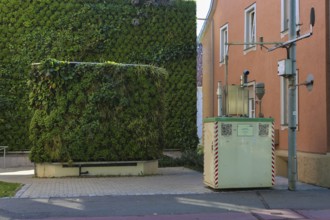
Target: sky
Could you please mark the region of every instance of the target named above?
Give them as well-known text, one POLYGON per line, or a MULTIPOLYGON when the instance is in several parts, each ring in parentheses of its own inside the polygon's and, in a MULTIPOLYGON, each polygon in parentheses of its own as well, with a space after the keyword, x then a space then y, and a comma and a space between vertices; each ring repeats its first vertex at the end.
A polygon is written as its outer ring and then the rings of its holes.
MULTIPOLYGON (((197 19, 205 19, 207 15, 209 8, 211 0, 196 0, 197 10, 197 19)), ((197 35, 198 35, 202 27, 204 21, 202 20, 197 20, 197 31, 196 29, 197 35)))

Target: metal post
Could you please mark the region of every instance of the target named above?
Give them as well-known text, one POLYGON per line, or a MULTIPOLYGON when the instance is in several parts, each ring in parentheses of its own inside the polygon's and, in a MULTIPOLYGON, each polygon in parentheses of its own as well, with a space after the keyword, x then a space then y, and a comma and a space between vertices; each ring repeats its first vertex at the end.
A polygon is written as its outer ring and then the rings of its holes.
POLYGON ((224 91, 225 103, 223 113, 224 115, 228 115, 228 107, 229 109, 228 102, 228 58, 229 60, 228 54, 226 54, 225 59, 225 93, 224 91))
POLYGON ((4 149, 4 170, 6 167, 6 146, 4 149))
MULTIPOLYGON (((297 172, 297 166, 296 143, 296 86, 296 42, 293 42, 290 47, 289 52, 290 59, 292 63, 292 74, 288 77, 289 83, 288 106, 288 123, 289 127, 288 134, 288 189, 293 191, 296 190, 297 172)), ((289 35, 289 40, 296 39, 297 35, 296 30, 296 0, 290 0, 290 12, 289 35)))
POLYGON ((8 148, 8 146, 0 146, 0 151, 3 150, 3 168, 6 168, 6 148, 8 148))
POLYGON ((221 80, 220 82, 219 80, 217 89, 218 103, 218 115, 220 118, 223 114, 222 105, 222 91, 221 80))

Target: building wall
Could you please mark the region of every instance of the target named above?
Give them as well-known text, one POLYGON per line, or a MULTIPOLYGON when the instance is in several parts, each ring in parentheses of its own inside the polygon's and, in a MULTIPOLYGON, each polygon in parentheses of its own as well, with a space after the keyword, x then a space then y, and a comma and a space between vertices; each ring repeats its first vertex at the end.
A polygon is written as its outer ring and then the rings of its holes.
POLYGON ((304 87, 299 87, 299 107, 300 111, 299 122, 299 130, 297 133, 297 142, 298 150, 305 152, 318 153, 324 153, 329 152, 328 131, 328 125, 327 102, 327 86, 326 82, 327 76, 327 51, 326 47, 327 43, 326 24, 326 12, 325 5, 326 1, 304 1, 300 0, 301 23, 306 24, 301 28, 306 31, 306 27, 309 22, 309 11, 312 6, 315 7, 317 20, 314 29, 314 33, 312 37, 297 43, 297 66, 300 73, 300 82, 303 82, 306 78, 308 73, 313 73, 315 78, 315 84, 312 92, 308 92, 304 87))
MULTIPOLYGON (((315 82, 314 87, 312 92, 308 92, 304 85, 298 88, 299 109, 297 137, 297 148, 299 152, 319 153, 324 154, 329 151, 328 141, 327 90, 326 84, 327 80, 327 58, 326 24, 328 21, 326 18, 326 1, 300 0, 300 12, 301 35, 309 31, 309 16, 311 7, 315 8, 317 20, 314 29, 313 37, 297 42, 297 67, 299 74, 299 83, 304 82, 310 72, 314 75, 315 82)), ((259 41, 259 37, 263 37, 265 42, 283 42, 288 40, 288 35, 281 36, 281 1, 277 0, 247 0, 242 3, 241 1, 219 0, 213 17, 214 25, 214 40, 213 44, 214 62, 213 66, 214 72, 213 85, 208 86, 204 90, 209 90, 208 97, 206 93, 203 99, 212 98, 213 102, 213 117, 217 111, 217 102, 216 89, 218 81, 225 82, 225 65, 219 62, 220 33, 220 29, 223 25, 228 24, 228 38, 229 42, 238 42, 243 43, 244 39, 244 10, 256 2, 256 29, 257 41, 259 41), (213 95, 210 94, 212 89, 213 95)), ((286 49, 279 49, 269 53, 267 49, 257 46, 256 50, 245 53, 242 45, 238 46, 230 46, 228 54, 229 56, 228 69, 229 69, 228 80, 229 84, 240 84, 240 76, 245 69, 250 70, 249 81, 265 82, 266 93, 263 99, 262 107, 265 117, 271 117, 275 118, 275 127, 280 130, 279 135, 279 142, 278 149, 287 149, 287 128, 280 125, 280 78, 277 74, 277 66, 278 61, 286 58, 286 49)), ((210 53, 204 51, 203 55, 208 57, 202 60, 209 59, 210 53)), ((210 116, 212 111, 208 111, 204 116, 210 116)), ((203 87, 212 81, 211 78, 208 82, 203 83, 203 87)), ((205 36, 212 33, 209 28, 205 36)), ((203 75, 204 79, 211 77, 203 75)), ((203 104, 210 107, 212 106, 211 104, 203 104)), ((267 47, 272 47, 272 45, 267 45, 267 47)), ((255 108, 258 109, 258 103, 255 108)), ((206 70, 202 73, 206 74, 206 70)))
MULTIPOLYGON (((330 5, 329 1, 325 1, 326 6, 325 9, 325 20, 326 26, 325 24, 326 34, 326 55, 327 65, 326 70, 326 74, 327 80, 326 81, 327 85, 329 85, 330 85, 330 76, 328 73, 330 69, 330 5)), ((327 108, 326 112, 330 112, 330 102, 327 100, 330 100, 330 91, 329 86, 326 87, 326 93, 327 99, 326 97, 327 103, 326 101, 327 107, 327 108)), ((330 135, 328 135, 328 137, 327 142, 329 143, 328 146, 328 152, 330 152, 330 135)), ((330 117, 327 117, 327 123, 329 129, 330 123, 330 117)))
POLYGON ((214 73, 213 64, 213 49, 214 51, 213 44, 213 22, 211 21, 209 26, 207 27, 207 31, 206 31, 201 43, 203 44, 203 55, 202 59, 203 69, 203 84, 202 88, 203 98, 203 118, 211 117, 214 116, 213 111, 213 105, 214 107, 213 98, 214 94, 213 89, 213 77, 214 79, 213 71, 214 73))

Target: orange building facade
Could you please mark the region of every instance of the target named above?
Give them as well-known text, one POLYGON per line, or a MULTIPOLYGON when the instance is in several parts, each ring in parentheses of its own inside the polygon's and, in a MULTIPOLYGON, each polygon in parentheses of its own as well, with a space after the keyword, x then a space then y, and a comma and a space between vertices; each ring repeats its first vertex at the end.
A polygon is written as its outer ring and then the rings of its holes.
MULTIPOLYGON (((212 0, 208 18, 199 37, 199 41, 203 46, 203 118, 213 117, 217 116, 219 107, 217 92, 218 82, 239 85, 241 76, 246 69, 250 72, 248 76, 249 104, 248 113, 249 117, 258 117, 260 103, 254 93, 256 83, 261 82, 265 83, 265 94, 262 100, 262 111, 265 117, 275 118, 276 140, 276 169, 278 175, 287 176, 288 123, 288 116, 287 104, 288 100, 287 78, 278 76, 278 62, 287 58, 287 50, 282 48, 269 52, 267 48, 271 48, 276 45, 267 44, 263 47, 257 44, 242 44, 249 42, 286 42, 288 38, 289 0, 246 0, 242 1, 222 0, 212 0), (224 61, 228 54, 228 63, 224 61)), ((297 86, 297 101, 296 105, 297 125, 296 138, 297 142, 298 180, 305 182, 330 187, 330 118, 329 114, 330 102, 329 96, 330 92, 330 57, 329 52, 330 4, 328 0, 296 0, 297 8, 296 12, 297 26, 297 33, 302 35, 310 31, 310 11, 313 6, 316 13, 316 20, 312 36, 297 42, 297 84, 303 83, 309 74, 314 75, 314 85, 312 91, 308 91, 305 86, 297 86)))

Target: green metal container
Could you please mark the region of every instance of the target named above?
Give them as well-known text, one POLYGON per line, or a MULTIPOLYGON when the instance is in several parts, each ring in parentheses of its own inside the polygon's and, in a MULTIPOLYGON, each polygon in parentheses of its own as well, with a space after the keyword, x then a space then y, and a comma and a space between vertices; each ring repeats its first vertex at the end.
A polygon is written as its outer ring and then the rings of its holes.
POLYGON ((204 120, 203 144, 204 146, 204 183, 210 187, 217 189, 246 188, 257 188, 272 187, 275 183, 275 151, 273 118, 242 118, 218 117, 216 118, 208 118, 204 120))

